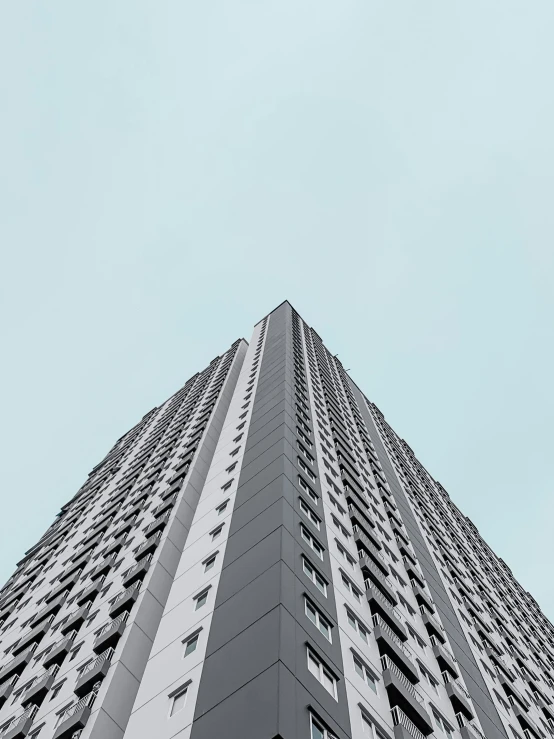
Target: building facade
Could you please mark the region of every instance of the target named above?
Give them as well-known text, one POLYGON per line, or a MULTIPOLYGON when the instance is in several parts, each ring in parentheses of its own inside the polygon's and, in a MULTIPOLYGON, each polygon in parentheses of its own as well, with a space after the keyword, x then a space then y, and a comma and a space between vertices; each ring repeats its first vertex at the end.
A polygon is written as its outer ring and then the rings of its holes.
POLYGON ((554 734, 554 628, 438 482, 433 479, 313 331, 286 301, 256 325, 250 345, 241 339, 158 408, 152 410, 114 446, 41 539, 21 561, 0 595, 0 739, 364 739, 545 739, 554 734))

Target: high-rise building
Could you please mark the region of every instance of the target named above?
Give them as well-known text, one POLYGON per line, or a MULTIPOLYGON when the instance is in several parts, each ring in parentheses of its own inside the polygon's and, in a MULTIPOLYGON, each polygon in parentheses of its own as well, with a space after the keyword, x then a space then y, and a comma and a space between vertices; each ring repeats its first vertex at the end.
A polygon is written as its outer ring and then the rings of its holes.
POLYGON ((554 733, 554 630, 537 605, 423 466, 290 304, 286 301, 256 325, 250 345, 241 339, 120 439, 23 560, 0 594, 0 739, 278 739, 448 739, 545 739, 554 733))

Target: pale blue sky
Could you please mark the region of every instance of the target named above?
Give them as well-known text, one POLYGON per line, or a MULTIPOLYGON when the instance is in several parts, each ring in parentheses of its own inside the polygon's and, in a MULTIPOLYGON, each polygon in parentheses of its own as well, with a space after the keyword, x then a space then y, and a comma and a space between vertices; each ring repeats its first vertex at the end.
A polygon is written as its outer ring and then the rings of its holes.
POLYGON ((3 508, 0 561, 2 582, 120 434, 240 336, 249 337, 253 323, 287 297, 351 370, 351 374, 547 612, 554 619, 552 426, 554 229, 554 104, 552 95, 554 6, 550 0, 525 1, 255 0, 58 2, 5 2, 0 13, 0 119, 2 287, 1 435, 3 508))

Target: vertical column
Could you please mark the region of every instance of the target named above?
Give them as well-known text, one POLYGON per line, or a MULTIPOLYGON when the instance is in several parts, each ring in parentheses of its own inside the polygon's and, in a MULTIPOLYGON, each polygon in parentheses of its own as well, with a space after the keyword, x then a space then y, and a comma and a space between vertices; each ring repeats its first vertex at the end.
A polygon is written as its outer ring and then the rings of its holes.
POLYGON ((271 313, 221 576, 219 583, 191 734, 192 739, 207 739, 228 734, 246 739, 309 737, 312 719, 331 730, 340 739, 349 738, 350 730, 327 539, 316 463, 309 478, 298 464, 298 436, 301 432, 304 445, 314 446, 310 412, 299 415, 294 392, 307 396, 300 330, 294 327, 296 318, 289 303, 284 303, 271 313), (300 508, 312 511, 313 518, 300 508))

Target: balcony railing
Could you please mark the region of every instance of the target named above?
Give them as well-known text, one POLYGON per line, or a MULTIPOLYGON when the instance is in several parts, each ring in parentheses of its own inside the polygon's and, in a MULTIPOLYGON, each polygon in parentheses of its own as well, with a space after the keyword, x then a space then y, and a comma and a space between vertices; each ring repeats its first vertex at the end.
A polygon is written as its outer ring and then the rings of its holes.
POLYGON ((39 676, 31 683, 27 685, 27 690, 31 689, 35 690, 41 687, 45 683, 47 683, 50 678, 55 677, 59 670, 59 666, 55 665, 47 670, 46 672, 39 676))
POLYGON ((443 627, 435 616, 431 614, 425 606, 421 605, 420 604, 419 609, 422 616, 427 616, 430 621, 436 626, 437 630, 444 631, 443 627))
POLYGON ((460 713, 456 713, 457 722, 460 728, 465 728, 468 730, 469 734, 475 737, 475 739, 485 739, 484 735, 476 725, 474 722, 469 721, 460 713))
POLYGON ((364 582, 366 590, 371 588, 371 592, 388 611, 392 612, 399 621, 402 622, 400 611, 383 595, 381 593, 371 581, 366 579, 364 582))
POLYGON ((377 558, 382 562, 388 572, 388 565, 383 555, 379 552, 377 548, 373 543, 368 537, 361 527, 354 523, 353 528, 354 536, 359 536, 364 546, 366 546, 373 556, 377 558))
POLYGON ((59 715, 58 723, 58 727, 65 721, 86 707, 91 708, 97 696, 97 690, 92 690, 89 694, 82 698, 76 703, 69 707, 59 715))
POLYGON ((148 566, 152 559, 152 555, 150 554, 141 559, 134 565, 122 573, 122 579, 123 581, 127 580, 132 577, 134 573, 139 571, 140 569, 148 566))
POLYGON ((442 674, 444 682, 453 685, 455 689, 460 691, 466 698, 467 700, 471 700, 470 696, 466 689, 461 684, 458 680, 453 680, 448 672, 443 672, 442 674))
POLYGON ((157 519, 151 522, 144 530, 144 535, 148 538, 151 533, 156 531, 157 529, 162 528, 166 525, 169 520, 171 515, 171 510, 169 512, 157 519))
POLYGON ((114 653, 113 648, 109 648, 95 659, 88 664, 80 671, 79 675, 79 679, 94 669, 98 666, 110 660, 114 653))
POLYGON ((391 709, 392 718, 394 726, 403 726, 414 739, 426 739, 425 736, 397 705, 391 709))
POLYGON ((417 700, 421 704, 425 703, 422 698, 416 690, 415 686, 411 683, 401 670, 391 661, 387 655, 381 657, 382 666, 383 670, 389 670, 401 683, 413 698, 417 700))
POLYGON ((38 710, 38 707, 33 705, 28 708, 21 714, 13 718, 7 726, 6 724, 3 728, 2 737, 6 736, 10 733, 13 733, 15 729, 19 728, 24 726, 26 722, 31 722, 33 718, 38 710))
POLYGON ((379 614, 373 614, 372 618, 374 626, 378 627, 388 635, 395 643, 410 659, 414 660, 414 655, 410 649, 388 625, 380 616, 379 614))
POLYGON ((376 584, 378 588, 380 583, 384 583, 389 589, 393 590, 394 588, 393 584, 390 578, 384 575, 382 571, 369 559, 366 559, 363 566, 370 570, 372 574, 376 577, 376 584))
POLYGON ((136 583, 122 591, 116 596, 112 602, 111 607, 112 608, 120 601, 128 596, 133 595, 134 593, 139 591, 140 587, 140 583, 136 583))
POLYGON ((124 612, 123 614, 112 620, 103 625, 100 630, 96 632, 96 638, 104 634, 108 631, 112 629, 116 629, 121 623, 126 622, 128 616, 128 612, 124 612))

